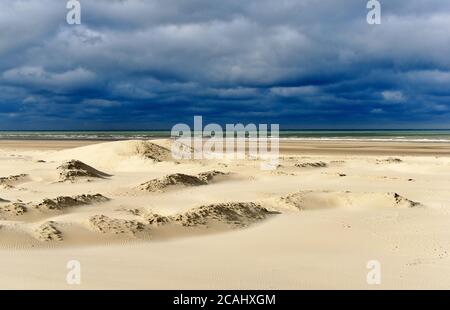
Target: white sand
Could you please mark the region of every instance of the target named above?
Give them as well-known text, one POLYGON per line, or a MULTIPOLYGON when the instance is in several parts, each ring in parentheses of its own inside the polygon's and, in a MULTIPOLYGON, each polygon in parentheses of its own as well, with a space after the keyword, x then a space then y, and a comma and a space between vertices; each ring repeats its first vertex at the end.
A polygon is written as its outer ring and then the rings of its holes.
MULTIPOLYGON (((450 288, 450 159, 447 155, 448 146, 403 145, 399 144, 364 146, 365 153, 348 142, 337 145, 288 144, 283 146, 281 165, 276 171, 261 171, 257 161, 198 161, 177 163, 167 157, 158 162, 142 151, 142 141, 102 143, 75 148, 74 142, 65 147, 64 142, 50 142, 43 144, 28 142, 0 144, 0 177, 24 176, 6 179, 0 187, 0 288, 60 288, 75 289, 79 288, 220 289, 260 289, 359 288, 363 289, 392 288, 450 288), (101 178, 76 179, 61 182, 59 166, 72 159, 79 160, 108 175, 101 178), (173 174, 183 174, 195 177, 207 171, 220 171, 226 173, 203 183, 190 178, 175 178, 176 182, 157 191, 142 190, 142 184, 173 174), (79 260, 82 268, 82 283, 78 287, 66 284, 66 265, 69 260, 79 260), (377 260, 381 263, 382 281, 379 286, 367 285, 368 260, 377 260), (186 225, 185 219, 202 206, 208 208, 218 205, 216 212, 186 225), (110 201, 89 201, 73 196, 102 194, 110 201), (154 214, 171 221, 160 225, 148 220, 154 214), (14 214, 10 206, 25 208, 25 214, 14 214), (54 204, 40 204, 47 198, 53 199, 64 196, 54 204), (91 219, 101 215, 101 225, 91 219), (326 167, 314 167, 314 163, 326 163, 326 167), (225 203, 241 203, 237 205, 219 205, 225 203)), ((153 141, 163 147, 170 147, 169 141, 153 141)))

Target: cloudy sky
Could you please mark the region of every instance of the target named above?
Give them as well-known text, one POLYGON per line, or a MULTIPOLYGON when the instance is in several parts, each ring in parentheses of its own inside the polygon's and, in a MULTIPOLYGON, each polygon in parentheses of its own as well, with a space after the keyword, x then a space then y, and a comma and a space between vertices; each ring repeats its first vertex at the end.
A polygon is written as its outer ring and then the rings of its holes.
POLYGON ((231 123, 280 123, 282 128, 450 128, 450 0, 381 0, 382 10, 381 25, 367 25, 367 0, 80 0, 82 7, 82 24, 73 26, 66 23, 66 0, 0 0, 0 129, 144 129, 169 128, 176 123, 192 121, 194 115, 203 115, 204 122, 231 123))

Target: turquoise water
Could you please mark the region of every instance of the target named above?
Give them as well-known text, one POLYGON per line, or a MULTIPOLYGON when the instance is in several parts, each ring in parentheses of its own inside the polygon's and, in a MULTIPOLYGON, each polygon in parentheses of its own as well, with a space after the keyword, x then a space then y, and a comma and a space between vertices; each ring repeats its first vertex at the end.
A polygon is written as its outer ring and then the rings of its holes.
MULTIPOLYGON (((369 141, 398 141, 431 142, 450 142, 450 130, 284 130, 280 132, 280 138, 288 140, 340 140, 344 141, 348 140, 369 141)), ((0 131, 0 140, 75 140, 113 140, 136 139, 148 139, 166 137, 170 137, 170 131, 0 131)))

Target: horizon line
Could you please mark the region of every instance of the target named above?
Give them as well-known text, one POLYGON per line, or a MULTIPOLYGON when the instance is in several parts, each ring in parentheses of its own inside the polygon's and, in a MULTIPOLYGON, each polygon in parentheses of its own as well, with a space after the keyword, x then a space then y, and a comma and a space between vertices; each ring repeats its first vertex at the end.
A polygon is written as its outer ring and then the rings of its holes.
MULTIPOLYGON (((304 128, 282 129, 280 127, 280 132, 283 131, 415 131, 413 130, 422 131, 450 131, 450 128, 387 128, 344 128, 340 129, 334 128, 322 128, 310 129, 304 128)), ((166 131, 170 131, 173 129, 61 129, 63 130, 55 129, 16 129, 6 130, 0 129, 0 132, 128 132, 151 131, 159 132, 166 131)))

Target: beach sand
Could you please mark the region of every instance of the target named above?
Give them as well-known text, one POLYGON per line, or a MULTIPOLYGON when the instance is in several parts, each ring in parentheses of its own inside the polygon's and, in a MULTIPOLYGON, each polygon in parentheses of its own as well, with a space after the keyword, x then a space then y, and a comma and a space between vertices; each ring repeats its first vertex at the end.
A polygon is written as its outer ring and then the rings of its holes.
POLYGON ((5 289, 413 289, 450 288, 450 144, 441 143, 282 141, 280 164, 274 171, 262 171, 257 160, 228 160, 174 161, 170 155, 171 141, 162 139, 149 141, 0 141, 0 288, 5 289), (69 285, 66 280, 68 261, 77 260, 81 265, 81 285, 69 285), (381 265, 381 285, 367 283, 368 262, 376 260, 381 265))

